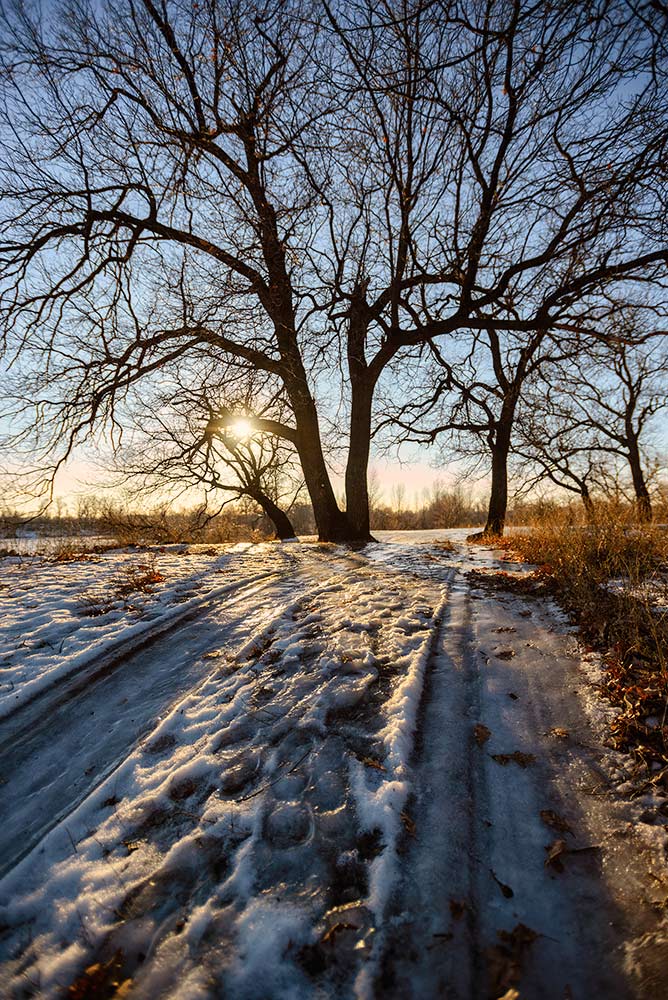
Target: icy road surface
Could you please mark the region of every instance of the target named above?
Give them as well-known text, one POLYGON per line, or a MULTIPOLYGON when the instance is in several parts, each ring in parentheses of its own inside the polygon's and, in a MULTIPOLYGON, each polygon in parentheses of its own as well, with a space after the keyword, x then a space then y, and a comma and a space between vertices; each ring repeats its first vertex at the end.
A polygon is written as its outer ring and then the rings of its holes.
POLYGON ((0 669, 0 937, 2 997, 233 998, 237 1000, 375 997, 517 998, 654 998, 668 995, 666 800, 628 781, 632 762, 604 747, 607 707, 595 690, 597 657, 583 653, 559 610, 545 599, 516 596, 485 574, 523 575, 525 568, 500 562, 497 552, 464 543, 464 532, 382 533, 382 542, 359 551, 307 543, 156 551, 150 558, 159 582, 130 596, 122 581, 140 578, 147 556, 121 552, 63 566, 7 559, 0 588, 4 645, 0 669))

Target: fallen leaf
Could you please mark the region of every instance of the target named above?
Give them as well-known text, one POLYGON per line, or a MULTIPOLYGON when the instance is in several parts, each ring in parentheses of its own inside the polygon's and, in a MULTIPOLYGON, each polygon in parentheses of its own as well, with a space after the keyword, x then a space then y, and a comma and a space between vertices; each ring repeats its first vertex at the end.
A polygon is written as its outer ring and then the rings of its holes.
POLYGON ((558 739, 566 739, 570 736, 569 730, 561 727, 554 727, 549 731, 549 735, 550 735, 558 739))
POLYGON ((516 628, 511 626, 501 626, 492 630, 493 632, 498 633, 512 633, 516 632, 516 628))
POLYGON ((505 650, 501 650, 493 654, 496 658, 505 661, 512 659, 516 655, 514 649, 507 649, 505 650))
POLYGON ((568 847, 566 841, 562 839, 557 839, 550 845, 546 849, 548 853, 547 857, 544 863, 546 867, 550 867, 560 873, 564 870, 561 857, 568 852, 568 847))
POLYGON ((502 894, 506 898, 513 898, 514 892, 511 887, 501 881, 497 876, 494 871, 490 869, 492 877, 499 888, 502 894))
POLYGON ((553 810, 540 810, 540 818, 545 824, 558 832, 574 835, 573 831, 569 823, 553 810))
POLYGON ((68 988, 66 996, 70 1000, 94 1000, 102 996, 117 996, 120 990, 122 996, 127 995, 129 981, 122 976, 123 953, 120 949, 106 962, 97 962, 87 967, 84 971, 68 988))
POLYGON ((523 769, 534 763, 536 759, 535 755, 518 751, 508 754, 501 754, 491 755, 493 760, 499 764, 505 766, 510 763, 515 763, 523 769))
POLYGON ((482 747, 492 735, 490 729, 483 724, 479 723, 474 726, 474 738, 478 746, 482 747))
POLYGON ((522 923, 518 923, 512 931, 508 932, 503 930, 496 932, 501 941, 509 945, 511 948, 523 950, 530 946, 540 935, 532 929, 522 923))
POLYGON ((361 761, 365 766, 370 767, 379 771, 385 772, 386 770, 382 763, 377 760, 368 757, 364 757, 361 761))
POLYGON ((413 838, 416 834, 416 830, 417 830, 415 822, 412 819, 407 812, 403 811, 400 815, 403 824, 408 834, 413 838))
POLYGON ((561 859, 567 855, 573 855, 589 853, 597 853, 602 849, 597 845, 589 845, 582 847, 569 847, 564 840, 558 839, 546 848, 548 855, 544 865, 547 867, 552 867, 559 872, 564 872, 563 863, 561 859))
POLYGON ((128 853, 132 853, 138 850, 143 846, 141 841, 124 840, 120 842, 127 848, 128 853))
POLYGON ((499 944, 487 950, 488 970, 492 996, 508 1000, 515 1000, 519 995, 516 987, 521 978, 522 968, 527 952, 539 935, 526 925, 520 923, 511 931, 498 931, 499 944))

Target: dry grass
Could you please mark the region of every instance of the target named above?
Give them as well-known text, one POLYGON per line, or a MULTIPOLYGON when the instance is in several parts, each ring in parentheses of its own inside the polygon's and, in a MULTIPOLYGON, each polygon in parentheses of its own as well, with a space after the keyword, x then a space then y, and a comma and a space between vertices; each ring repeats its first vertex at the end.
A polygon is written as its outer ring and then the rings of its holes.
POLYGON ((165 577, 158 569, 154 557, 140 563, 133 563, 125 567, 122 573, 115 580, 111 580, 108 587, 105 591, 97 590, 82 597, 81 602, 82 614, 88 617, 99 617, 117 608, 119 601, 123 601, 128 608, 128 598, 138 593, 150 594, 156 584, 164 582, 165 577))
POLYGON ((438 541, 433 542, 433 547, 438 550, 449 553, 454 552, 456 548, 454 543, 447 539, 437 540, 438 541))
POLYGON ((617 748, 629 749, 647 765, 659 763, 660 771, 654 777, 668 785, 668 612, 668 529, 658 526, 640 526, 631 520, 628 511, 608 505, 599 507, 591 524, 578 524, 558 515, 527 532, 504 539, 502 545, 539 567, 539 573, 550 580, 561 604, 578 624, 589 647, 603 652, 606 675, 604 693, 622 711, 613 724, 612 741, 617 748))

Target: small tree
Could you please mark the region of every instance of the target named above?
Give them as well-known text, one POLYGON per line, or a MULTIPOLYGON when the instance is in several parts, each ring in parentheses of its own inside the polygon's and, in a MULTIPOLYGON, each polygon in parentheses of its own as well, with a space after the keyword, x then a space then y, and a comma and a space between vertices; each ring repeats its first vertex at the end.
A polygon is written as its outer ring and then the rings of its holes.
POLYGON ((250 372, 243 383, 237 377, 236 383, 207 366, 203 385, 198 389, 192 388, 178 372, 172 385, 163 384, 159 394, 135 409, 133 443, 117 452, 114 463, 120 468, 122 481, 136 480, 135 492, 169 492, 173 498, 196 488, 203 490, 207 503, 219 510, 227 503, 245 497, 257 504, 273 524, 277 537, 283 540, 296 537, 288 512, 296 501, 304 485, 294 447, 283 436, 267 432, 273 421, 266 414, 280 412, 281 402, 274 396, 262 406, 256 380, 250 372), (255 406, 251 412, 249 406, 251 399, 255 406))

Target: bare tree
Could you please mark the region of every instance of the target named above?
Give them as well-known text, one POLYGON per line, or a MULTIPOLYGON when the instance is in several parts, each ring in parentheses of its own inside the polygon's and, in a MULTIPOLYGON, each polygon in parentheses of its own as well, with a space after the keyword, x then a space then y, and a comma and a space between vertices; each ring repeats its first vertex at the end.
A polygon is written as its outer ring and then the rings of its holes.
POLYGON ((228 503, 245 497, 257 504, 274 526, 276 536, 282 540, 296 537, 288 512, 297 501, 304 485, 294 446, 283 437, 262 429, 287 413, 287 406, 277 395, 264 396, 252 371, 244 375, 237 370, 219 372, 214 365, 208 364, 186 372, 175 372, 172 379, 162 379, 159 391, 136 402, 132 413, 133 429, 131 441, 115 451, 114 464, 120 471, 119 486, 134 483, 133 493, 143 497, 147 492, 178 497, 197 489, 204 494, 206 507, 218 513, 228 503))
POLYGON ((447 359, 436 344, 431 344, 432 366, 422 387, 412 384, 408 401, 397 407, 391 404, 384 425, 397 428, 396 438, 441 445, 442 452, 468 460, 470 468, 491 469, 491 484, 486 525, 483 533, 492 536, 503 534, 508 504, 509 478, 509 457, 513 448, 515 427, 527 389, 547 365, 552 369, 577 351, 577 343, 569 338, 560 343, 541 330, 527 336, 508 332, 502 337, 492 326, 482 331, 472 331, 459 350, 459 358, 453 350, 447 359))
POLYGON ((16 417, 60 463, 98 425, 123 426, 126 392, 166 367, 202 350, 253 367, 282 383, 293 415, 289 424, 257 427, 281 435, 297 449, 322 539, 369 539, 367 467, 374 392, 382 376, 388 382, 413 349, 470 330, 524 334, 594 323, 600 289, 641 280, 661 281, 668 255, 661 225, 665 175, 665 65, 657 56, 662 39, 644 13, 627 0, 599 0, 595 4, 381 0, 355 3, 286 0, 254 5, 232 0, 67 1, 61 4, 6 4, 2 12, 3 237, 0 243, 0 314, 9 351, 18 361, 25 407, 16 417), (349 417, 346 512, 337 505, 322 446, 321 421, 338 371, 349 417))
POLYGON ((643 329, 641 317, 637 311, 619 309, 608 337, 572 360, 561 372, 543 373, 548 379, 534 409, 532 425, 525 425, 526 454, 535 458, 549 477, 564 487, 567 479, 576 484, 584 499, 586 481, 594 476, 603 482, 605 467, 601 463, 621 460, 627 467, 640 520, 652 520, 651 496, 648 481, 649 459, 645 453, 653 418, 668 405, 668 346, 665 336, 655 336, 643 329))
POLYGON ((578 425, 572 409, 572 400, 554 392, 552 384, 542 382, 539 389, 532 394, 518 421, 513 454, 525 491, 529 492, 541 482, 548 481, 560 489, 578 495, 582 501, 587 518, 592 519, 594 512, 593 491, 597 489, 605 491, 606 473, 603 467, 605 460, 597 446, 598 440, 595 433, 578 425))

